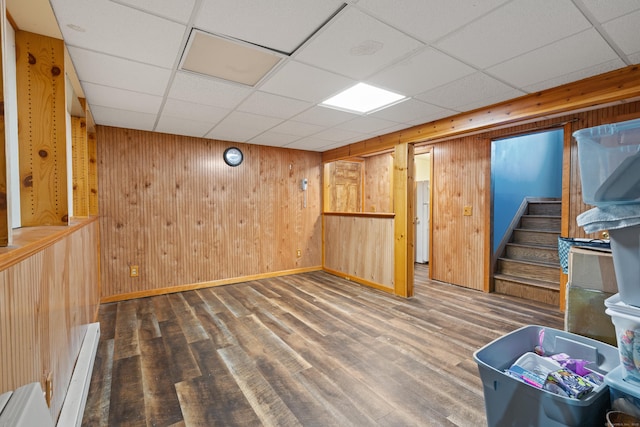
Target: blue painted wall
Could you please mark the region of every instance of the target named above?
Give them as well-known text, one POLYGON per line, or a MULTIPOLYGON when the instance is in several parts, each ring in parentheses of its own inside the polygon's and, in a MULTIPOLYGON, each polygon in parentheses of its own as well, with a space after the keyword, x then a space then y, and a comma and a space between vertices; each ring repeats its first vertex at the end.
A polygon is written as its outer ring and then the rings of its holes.
POLYGON ((556 130, 548 132, 539 133, 492 141, 491 157, 493 196, 493 229, 494 253, 497 248, 514 216, 525 197, 550 197, 561 198, 563 135, 563 130, 556 130))

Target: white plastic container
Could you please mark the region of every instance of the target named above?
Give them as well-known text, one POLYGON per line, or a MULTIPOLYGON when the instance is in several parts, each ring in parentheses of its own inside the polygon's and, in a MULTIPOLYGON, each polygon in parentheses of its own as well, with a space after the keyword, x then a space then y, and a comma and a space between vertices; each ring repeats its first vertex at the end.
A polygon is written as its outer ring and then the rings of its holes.
POLYGON ((623 368, 623 377, 628 378, 629 381, 636 381, 640 386, 640 308, 629 305, 621 302, 618 293, 604 301, 607 308, 605 312, 610 316, 615 328, 619 355, 621 364, 623 368))
POLYGON ((585 203, 597 206, 632 203, 640 202, 640 119, 639 119, 578 130, 572 134, 578 143, 578 152, 583 198, 585 203))
POLYGON ((619 366, 606 375, 604 381, 609 387, 611 403, 611 409, 618 411, 622 411, 635 417, 640 418, 640 384, 633 381, 627 381, 623 376, 623 367, 619 366))
POLYGON ((609 230, 610 240, 616 279, 621 302, 640 307, 640 225, 635 226, 618 229, 609 230))

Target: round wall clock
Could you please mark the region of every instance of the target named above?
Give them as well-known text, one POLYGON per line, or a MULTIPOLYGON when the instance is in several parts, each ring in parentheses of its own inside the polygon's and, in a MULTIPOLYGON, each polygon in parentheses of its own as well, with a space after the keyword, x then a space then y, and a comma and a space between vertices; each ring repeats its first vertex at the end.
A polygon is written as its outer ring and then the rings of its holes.
POLYGON ((241 164, 243 160, 243 153, 239 148, 235 147, 230 147, 225 150, 223 154, 223 158, 226 164, 230 166, 235 167, 241 164))

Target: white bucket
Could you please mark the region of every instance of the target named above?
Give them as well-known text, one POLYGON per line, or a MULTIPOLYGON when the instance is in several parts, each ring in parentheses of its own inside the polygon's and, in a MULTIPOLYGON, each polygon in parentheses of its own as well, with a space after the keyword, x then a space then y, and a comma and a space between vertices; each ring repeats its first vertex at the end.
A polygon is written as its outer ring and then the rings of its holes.
POLYGON ((616 278, 621 301, 627 304, 640 307, 640 225, 628 227, 613 230, 609 230, 610 241, 616 278))

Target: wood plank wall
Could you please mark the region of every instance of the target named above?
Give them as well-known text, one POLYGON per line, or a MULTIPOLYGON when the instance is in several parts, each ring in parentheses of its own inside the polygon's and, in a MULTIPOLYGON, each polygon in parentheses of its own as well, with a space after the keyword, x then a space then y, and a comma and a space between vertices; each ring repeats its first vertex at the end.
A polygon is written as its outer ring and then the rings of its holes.
MULTIPOLYGON (((490 221, 486 221, 487 213, 491 211, 490 188, 490 145, 492 139, 523 134, 550 128, 562 127, 563 123, 571 122, 571 132, 592 126, 640 118, 640 101, 618 104, 586 112, 581 112, 504 128, 436 143, 433 143, 433 177, 432 190, 433 194, 432 221, 433 226, 431 275, 433 279, 479 290, 483 290, 490 274, 489 259, 486 254, 490 247, 486 239, 489 234, 490 221), (472 205, 473 215, 469 217, 462 216, 463 205, 472 205)), ((592 207, 584 204, 582 200, 576 141, 571 138, 571 176, 569 205, 569 237, 586 237, 582 228, 576 225, 576 216, 592 207)))
MULTIPOLYGON (((58 417, 82 342, 87 324, 96 320, 98 303, 98 222, 90 219, 85 224, 66 229, 63 237, 41 250, 37 250, 22 260, 7 267, 5 261, 13 259, 20 250, 4 251, 0 256, 3 269, 0 273, 0 362, 0 394, 31 382, 40 381, 44 391, 46 378, 50 373, 53 384, 53 393, 50 410, 54 421, 58 417)), ((42 233, 41 227, 16 230, 13 243, 19 246, 25 235, 42 233)))
POLYGON ((110 301, 292 272, 321 268, 321 153, 310 152, 187 137, 101 126, 97 126, 99 205, 101 241, 101 265, 102 301, 110 301), (244 162, 236 168, 228 167, 222 160, 223 150, 233 144, 244 151, 244 162), (302 178, 308 178, 307 202, 304 208, 304 193, 299 186, 302 178), (129 277, 129 268, 132 264, 139 267, 139 277, 129 277))
POLYGON ((365 179, 364 189, 365 203, 365 212, 385 212, 389 213, 394 212, 393 207, 393 156, 390 152, 378 155, 368 157, 364 159, 365 179))
POLYGON ((433 148, 432 219, 433 234, 431 275, 434 279, 479 290, 484 290, 485 244, 484 240, 485 222, 485 210, 490 198, 490 144, 486 139, 470 136, 437 144, 433 148), (472 206, 472 216, 463 216, 464 206, 472 206))
POLYGON ((346 277, 377 288, 392 291, 394 287, 394 220, 393 215, 382 216, 370 215, 324 214, 324 266, 326 270, 342 277, 346 277))

